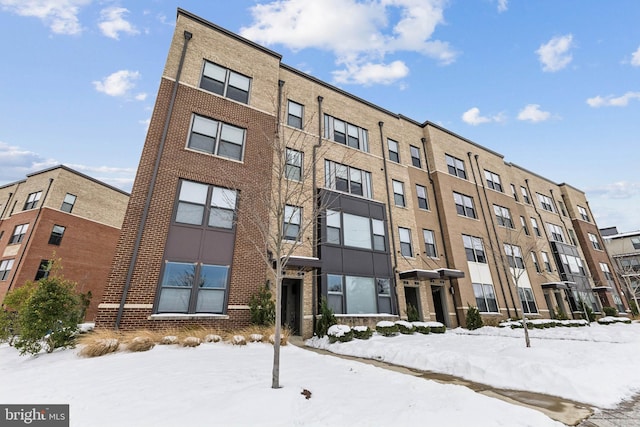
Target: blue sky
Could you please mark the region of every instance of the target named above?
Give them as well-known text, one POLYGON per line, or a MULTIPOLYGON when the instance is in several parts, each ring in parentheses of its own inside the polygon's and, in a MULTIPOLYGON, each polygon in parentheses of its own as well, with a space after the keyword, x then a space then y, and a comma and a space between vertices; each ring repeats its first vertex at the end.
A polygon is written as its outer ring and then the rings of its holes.
POLYGON ((620 231, 640 230, 640 178, 638 174, 640 135, 640 2, 633 0, 536 0, 326 0, 234 1, 160 0, 0 0, 0 185, 22 179, 28 173, 61 163, 130 192, 173 30, 178 6, 283 54, 283 62, 392 111, 422 122, 428 120, 504 155, 505 159, 559 183, 564 181, 586 192, 599 227, 617 226, 620 231))

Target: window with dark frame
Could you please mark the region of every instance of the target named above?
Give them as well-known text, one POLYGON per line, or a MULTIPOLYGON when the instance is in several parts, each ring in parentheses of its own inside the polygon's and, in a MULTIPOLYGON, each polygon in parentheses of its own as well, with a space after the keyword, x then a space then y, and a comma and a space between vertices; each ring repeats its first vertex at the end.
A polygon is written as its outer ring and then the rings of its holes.
POLYGON ((525 267, 524 261, 520 247, 515 245, 508 244, 504 244, 504 248, 507 259, 510 266, 512 268, 524 269, 525 267))
POLYGON ((509 209, 504 207, 500 206, 494 204, 493 206, 495 215, 496 216, 496 220, 499 226, 501 226, 513 229, 514 225, 511 217, 509 209))
POLYGON ((497 304, 494 287, 492 284, 474 283, 472 284, 477 305, 478 311, 488 313, 494 313, 498 312, 497 304))
POLYGON ((402 256, 407 257, 413 257, 413 250, 411 242, 411 232, 409 228, 398 227, 400 244, 400 251, 402 256))
POLYGON ((478 237, 463 234, 462 236, 466 254, 467 260, 471 262, 483 263, 486 264, 487 260, 483 243, 482 239, 478 237))
POLYGON ((398 142, 391 139, 387 139, 389 159, 394 162, 396 163, 400 163, 399 152, 398 142))
POLYGON ((454 192, 453 195, 456 208, 458 215, 465 216, 471 218, 477 218, 472 198, 468 196, 458 193, 454 192))
POLYGON ((463 179, 467 179, 466 171, 465 168, 464 161, 455 157, 445 154, 445 157, 448 169, 448 173, 463 179))
POLYGON ((421 209, 428 210, 428 205, 427 192, 426 187, 422 186, 423 185, 416 184, 416 191, 418 203, 418 207, 421 209))
POLYGON ((410 145, 410 152, 411 156, 412 164, 414 167, 421 168, 421 159, 420 150, 419 148, 412 145, 410 145))
POLYGON ((437 258, 437 253, 435 241, 435 235, 433 231, 427 229, 423 229, 423 234, 425 246, 425 252, 427 256, 433 258, 437 258))
POLYGON ((333 190, 358 195, 370 199, 372 198, 371 174, 372 173, 344 165, 326 159, 325 164, 325 186, 333 190))
POLYGON ((50 268, 50 264, 49 260, 42 259, 40 263, 34 279, 36 281, 40 280, 41 279, 46 278, 49 276, 50 268))
POLYGON ((547 223, 547 227, 549 232, 551 235, 551 240, 557 241, 560 242, 565 242, 564 234, 561 227, 555 224, 547 223))
POLYGON ((8 243, 9 244, 17 244, 22 242, 27 231, 28 231, 29 226, 28 222, 27 224, 23 224, 17 225, 14 229, 13 233, 8 243))
POLYGON ((245 129, 221 122, 202 116, 194 114, 192 120, 190 135, 187 144, 188 148, 205 153, 236 160, 242 161, 245 137, 245 129))
POLYGON ((487 170, 485 170, 485 175, 487 186, 491 189, 495 190, 496 191, 503 192, 503 189, 501 181, 499 175, 487 170))
POLYGON ((392 184, 394 195, 394 204, 397 206, 401 207, 405 207, 406 206, 403 183, 399 181, 393 180, 392 179, 392 184))
POLYGON ((339 245, 341 244, 341 212, 327 209, 325 214, 326 216, 327 238, 327 243, 339 245))
POLYGON ((200 84, 200 88, 234 100, 240 102, 247 104, 251 85, 251 78, 205 60, 200 84))
POLYGON ((175 214, 174 221, 178 223, 196 226, 201 226, 228 229, 232 229, 235 221, 235 212, 237 201, 237 192, 234 190, 186 180, 182 180, 180 184, 180 189, 178 194, 177 207, 175 214))
POLYGON ((553 207, 553 203, 551 199, 547 196, 537 193, 537 195, 540 205, 540 207, 544 210, 555 213, 555 211, 553 207))
POLYGON ((325 125, 324 130, 324 138, 328 139, 341 144, 347 145, 365 152, 369 152, 368 138, 368 134, 367 130, 331 116, 324 114, 324 121, 325 125))
POLYGON ((286 160, 285 175, 287 179, 298 181, 302 181, 303 157, 303 153, 294 149, 286 148, 286 160))
POLYGON ((290 100, 288 102, 288 108, 287 123, 288 125, 299 129, 303 129, 303 105, 297 103, 290 100))
POLYGON ((12 268, 14 263, 14 259, 7 259, 0 261, 0 281, 5 281, 8 277, 12 268))
POLYGON ((533 314, 538 313, 538 310, 535 301, 532 289, 528 287, 518 287, 518 291, 520 299, 521 300, 523 309, 525 313, 533 314))
POLYGON ((283 227, 283 239, 293 241, 299 241, 301 236, 300 235, 301 228, 302 208, 296 206, 286 205, 284 210, 283 227))
POLYGON ((76 201, 76 196, 72 194, 68 193, 65 196, 65 197, 61 206, 60 210, 69 213, 71 213, 76 201))
POLYGON ((40 200, 42 193, 42 191, 37 191, 39 192, 34 192, 29 194, 23 208, 23 210, 27 210, 34 209, 36 208, 39 200, 40 200))
POLYGON ((66 229, 64 226, 56 225, 54 225, 52 229, 48 243, 48 244, 57 245, 59 246, 63 237, 64 233, 66 229))

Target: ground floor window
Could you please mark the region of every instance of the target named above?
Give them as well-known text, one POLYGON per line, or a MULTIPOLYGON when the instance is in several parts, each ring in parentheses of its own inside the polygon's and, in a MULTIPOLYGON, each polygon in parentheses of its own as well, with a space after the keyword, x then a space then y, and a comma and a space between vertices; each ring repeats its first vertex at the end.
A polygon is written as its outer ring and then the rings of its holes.
POLYGON ((525 313, 538 313, 537 308, 532 290, 533 289, 520 287, 518 289, 519 296, 522 303, 522 306, 525 313))
POLYGON ((229 266, 213 265, 198 263, 170 262, 166 261, 161 280, 157 311, 159 313, 204 313, 221 314, 225 312, 225 304, 228 286, 229 266))
POLYGON ((498 312, 497 304, 496 299, 494 288, 492 284, 473 283, 473 287, 476 300, 477 307, 480 312, 489 312, 493 313, 498 312))
POLYGON ((625 312, 624 306, 620 297, 617 293, 614 293, 613 295, 613 299, 615 304, 618 311, 618 312, 623 313, 625 312))
POLYGON ((327 299, 329 307, 337 314, 364 314, 391 313, 391 281, 387 278, 381 278, 335 275, 329 274, 326 276, 327 284, 327 299))

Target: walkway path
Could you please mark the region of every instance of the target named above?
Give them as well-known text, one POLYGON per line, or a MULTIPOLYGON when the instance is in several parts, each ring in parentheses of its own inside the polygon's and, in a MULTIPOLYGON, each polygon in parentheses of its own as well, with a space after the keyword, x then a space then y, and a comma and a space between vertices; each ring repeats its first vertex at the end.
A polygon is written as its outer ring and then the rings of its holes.
POLYGON ((289 342, 294 345, 321 354, 353 360, 402 373, 443 383, 462 385, 486 396, 499 399, 514 404, 531 408, 542 412, 554 420, 559 421, 570 426, 589 427, 640 427, 640 398, 626 406, 622 405, 614 410, 596 411, 588 405, 553 396, 525 391, 500 389, 484 384, 478 383, 450 375, 412 369, 380 361, 336 354, 328 351, 305 346, 302 337, 289 337, 289 342))

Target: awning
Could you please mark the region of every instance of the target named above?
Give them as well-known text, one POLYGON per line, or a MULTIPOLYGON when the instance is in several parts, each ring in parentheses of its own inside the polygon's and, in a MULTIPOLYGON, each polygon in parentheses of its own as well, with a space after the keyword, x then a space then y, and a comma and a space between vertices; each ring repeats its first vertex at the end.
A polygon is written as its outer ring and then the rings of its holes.
POLYGON ((598 292, 604 292, 608 291, 612 289, 612 287, 608 286, 599 286, 597 287, 593 287, 592 290, 598 292))
POLYGON ((544 289, 564 289, 566 290, 571 288, 574 287, 575 283, 573 282, 565 281, 562 281, 558 282, 552 282, 544 283, 540 286, 544 289))
POLYGON ((399 278, 402 280, 423 280, 438 279, 441 277, 439 272, 434 270, 413 269, 409 270, 403 271, 399 273, 399 278))
POLYGON ((291 256, 285 260, 285 256, 281 258, 284 264, 283 267, 285 269, 295 269, 299 270, 308 271, 313 269, 317 269, 321 268, 322 264, 321 260, 315 257, 295 256, 291 256))
POLYGON ((440 268, 436 270, 440 276, 440 278, 461 278, 465 277, 465 276, 464 272, 456 269, 442 268, 440 268))

